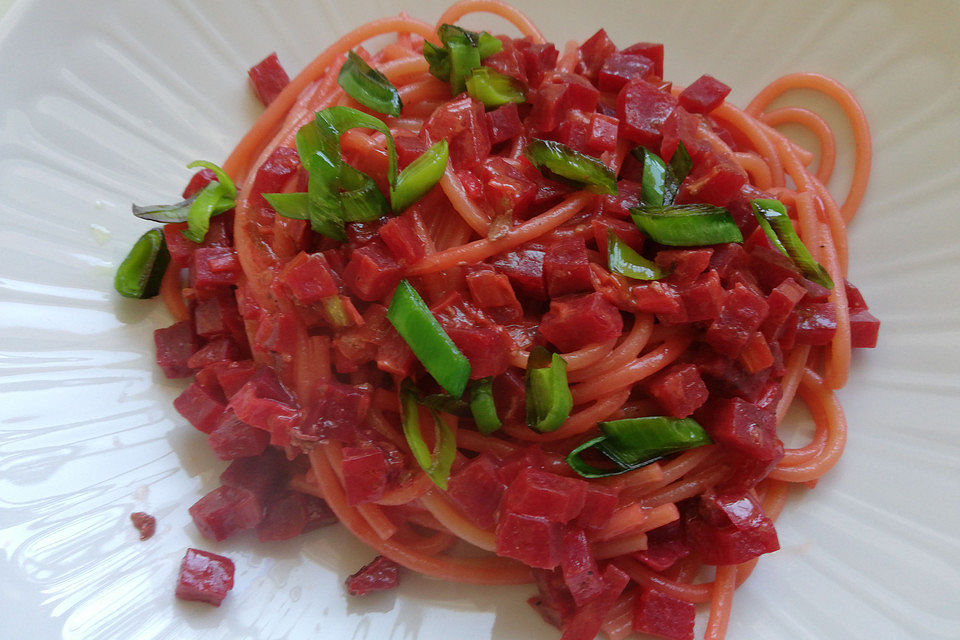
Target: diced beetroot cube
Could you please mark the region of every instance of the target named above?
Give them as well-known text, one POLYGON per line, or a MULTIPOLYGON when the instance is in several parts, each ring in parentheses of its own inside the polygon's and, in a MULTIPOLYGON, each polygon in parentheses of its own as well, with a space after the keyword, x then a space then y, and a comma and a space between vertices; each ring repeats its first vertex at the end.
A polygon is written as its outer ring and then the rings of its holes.
POLYGON ((746 267, 749 261, 749 257, 741 244, 737 243, 726 243, 728 244, 714 245, 711 257, 709 267, 716 270, 721 279, 725 281, 732 272, 740 270, 746 267))
POLYGON ((513 103, 509 103, 486 113, 487 120, 491 144, 495 145, 509 140, 522 133, 523 129, 522 123, 519 117, 517 105, 513 103))
POLYGON ((584 506, 573 522, 576 526, 586 529, 601 529, 607 525, 617 506, 618 493, 615 489, 596 484, 588 484, 585 495, 584 506))
POLYGON ((223 460, 230 460, 261 455, 266 449, 270 439, 270 433, 242 422, 231 413, 225 413, 213 430, 209 433, 208 442, 211 449, 217 457, 223 460))
POLYGON ((504 36, 498 36, 502 44, 502 50, 483 59, 482 64, 526 84, 528 80, 524 53, 517 46, 517 40, 504 36))
POLYGON ((710 351, 703 351, 696 356, 695 361, 703 378, 711 392, 724 396, 737 396, 752 402, 757 400, 762 392, 771 374, 770 369, 752 374, 746 371, 740 363, 710 351))
POLYGON ((222 397, 212 390, 194 382, 183 391, 174 401, 174 406, 181 415, 185 418, 196 428, 204 433, 210 433, 216 427, 224 413, 226 407, 222 397))
POLYGON ((563 578, 561 569, 557 568, 553 570, 541 570, 535 569, 533 573, 538 590, 538 595, 527 601, 543 618, 546 622, 559 628, 566 621, 573 616, 577 608, 563 578))
POLYGON ((825 299, 829 295, 829 291, 817 284, 802 278, 791 261, 782 253, 772 248, 761 246, 755 246, 749 249, 749 264, 751 272, 755 274, 764 291, 771 291, 788 278, 792 278, 805 288, 809 297, 814 300, 825 299))
POLYGON ((672 640, 693 640, 694 636, 695 613, 695 607, 693 603, 680 600, 667 595, 654 589, 642 587, 635 598, 633 627, 635 631, 654 635, 672 640))
POLYGON ((189 265, 194 252, 200 245, 188 239, 181 233, 189 227, 185 221, 184 223, 171 223, 163 225, 164 240, 171 257, 172 269, 177 266, 184 267, 189 265))
POLYGON ((773 288, 767 298, 768 314, 761 326, 764 335, 770 340, 778 337, 783 324, 795 307, 807 293, 806 289, 793 278, 787 278, 773 288))
POLYGON ((601 29, 581 44, 579 49, 581 62, 578 66, 577 72, 582 74, 588 78, 594 79, 607 58, 616 52, 616 47, 603 28, 601 29))
POLYGON ((342 463, 343 479, 347 501, 350 506, 376 501, 383 497, 388 481, 387 457, 383 450, 377 447, 365 447, 361 448, 345 447, 343 451, 343 459, 342 463))
POLYGON ((548 294, 552 298, 574 293, 591 290, 591 273, 585 241, 578 237, 564 237, 550 243, 546 248, 543 268, 548 294))
POLYGON ((282 91, 289 83, 289 76, 281 65, 275 51, 249 70, 248 74, 254 91, 259 100, 267 107, 282 91))
MULTIPOLYGON (((520 473, 527 469, 544 470, 548 459, 539 445, 531 445, 504 458, 498 472, 498 476, 504 485, 510 486, 520 473)), ((509 373, 497 378, 497 380, 513 377, 509 373)), ((518 390, 523 390, 522 379, 518 390)), ((495 399, 500 407, 495 388, 495 399)))
POLYGON ((401 129, 393 133, 398 159, 398 165, 401 170, 407 166, 426 151, 430 146, 427 142, 424 136, 420 135, 408 130, 401 129))
POLYGON ((671 249, 659 251, 655 258, 656 265, 670 271, 667 281, 678 286, 683 287, 691 285, 697 277, 709 267, 713 249, 671 249))
POLYGON ((664 122, 676 105, 676 99, 668 93, 662 92, 655 86, 643 80, 631 80, 622 87, 617 98, 617 114, 620 124, 620 134, 633 142, 652 148, 658 148, 661 139, 664 122))
POLYGON ((518 161, 497 157, 486 159, 479 169, 480 176, 483 186, 484 197, 493 209, 496 215, 507 215, 514 219, 523 218, 532 205, 537 193, 537 183, 525 175, 518 161))
POLYGON ((551 301, 550 310, 544 315, 539 328, 540 333, 562 352, 570 352, 594 344, 608 341, 621 335, 623 327, 623 320, 617 308, 604 299, 600 292, 585 295, 571 296, 551 301))
POLYGON ((535 44, 529 36, 515 41, 514 44, 524 63, 528 86, 533 87, 539 86, 547 73, 555 69, 559 53, 553 43, 535 44))
POLYGON ((598 78, 598 87, 603 91, 618 91, 629 81, 635 79, 644 79, 653 73, 654 63, 642 55, 638 55, 619 53, 614 53, 607 58, 599 71, 598 78))
POLYGON ((709 75, 703 75, 679 93, 679 104, 692 113, 706 114, 718 107, 730 92, 731 88, 709 75))
POLYGON ((490 153, 491 143, 483 104, 465 96, 443 104, 437 108, 425 124, 424 128, 434 143, 442 139, 448 140, 450 161, 453 169, 468 169, 481 163, 490 153))
POLYGON ((869 308, 862 294, 857 287, 853 285, 848 281, 844 280, 844 285, 849 310, 851 313, 861 310, 865 310, 869 308))
POLYGON ((685 322, 693 322, 709 320, 716 318, 720 315, 722 303, 727 293, 723 290, 716 272, 712 270, 697 277, 692 285, 681 291, 683 303, 685 322))
POLYGON ((782 445, 778 443, 776 455, 770 460, 763 460, 749 456, 735 450, 727 450, 726 455, 726 464, 729 469, 729 474, 714 487, 714 491, 741 495, 752 489, 772 472, 784 455, 782 445))
POLYGON ((671 316, 683 310, 683 301, 679 292, 671 285, 658 282, 652 282, 647 284, 636 285, 631 288, 631 293, 635 299, 636 307, 638 311, 660 314, 665 314, 671 316))
POLYGON ((712 400, 700 421, 716 442, 722 443, 756 459, 768 461, 782 455, 782 444, 777 437, 775 417, 773 411, 762 409, 755 404, 737 398, 712 400))
MULTIPOLYGON (((608 195, 598 196, 597 200, 602 204, 602 212, 607 216, 623 219, 628 218, 630 208, 639 206, 641 195, 641 183, 628 179, 622 179, 617 182, 618 195, 608 195)), ((632 246, 634 246, 629 236, 622 233, 630 227, 617 227, 616 231, 618 236, 632 246)), ((624 220, 631 228, 630 233, 635 234, 638 239, 642 236, 632 221, 624 220)), ((626 161, 634 161, 633 156, 628 156, 626 161)))
MULTIPOLYGON (((701 141, 698 131, 699 127, 699 119, 685 109, 678 105, 667 117, 663 124, 662 133, 663 137, 659 150, 661 158, 667 163, 671 160, 681 141, 693 160, 697 163, 709 150, 709 145, 701 141)), ((746 211, 748 215, 753 218, 752 211, 746 211)))
POLYGON ((582 606, 598 597, 603 589, 603 583, 600 576, 600 572, 584 532, 579 529, 571 529, 564 533, 561 551, 560 564, 565 581, 576 604, 582 606))
POLYGON ((471 169, 461 169, 454 172, 463 187, 465 192, 469 198, 476 200, 481 200, 484 196, 484 185, 471 169))
POLYGON ((797 344, 822 345, 828 344, 832 340, 837 328, 837 319, 836 308, 833 303, 807 303, 798 307, 799 321, 797 329, 796 340, 797 344))
POLYGON ((401 264, 412 265, 424 257, 426 250, 424 238, 420 235, 412 218, 407 216, 398 216, 390 219, 380 227, 379 232, 381 239, 401 264))
POLYGON ((619 121, 614 117, 597 113, 593 113, 590 118, 587 134, 586 145, 587 151, 592 154, 598 155, 604 152, 611 152, 615 150, 616 146, 617 136, 619 121))
POLYGON ((552 569, 558 565, 562 531, 561 525, 547 518, 511 512, 505 512, 499 519, 496 530, 496 553, 501 556, 517 559, 530 567, 546 569, 552 569))
MULTIPOLYGON (((216 175, 211 169, 203 168, 192 176, 182 194, 184 199, 189 199, 200 191, 210 183, 216 179, 216 175)), ((186 229, 186 224, 177 228, 179 229, 186 229)))
POLYGON ((292 148, 280 146, 274 149, 257 171, 251 190, 252 197, 259 198, 265 193, 275 193, 284 191, 287 185, 297 177, 301 164, 298 152, 292 148))
POLYGON ((176 597, 183 600, 205 602, 219 607, 224 598, 233 587, 235 566, 229 558, 213 553, 192 548, 188 548, 186 553, 181 563, 176 590, 176 597))
POLYGON ((302 424, 294 428, 293 432, 299 440, 316 441, 326 439, 335 439, 345 443, 352 443, 356 441, 358 430, 366 418, 371 402, 371 389, 341 383, 333 380, 321 381, 314 405, 307 411, 302 424))
POLYGON ((288 401, 282 401, 264 394, 263 390, 258 387, 255 376, 235 394, 231 397, 228 406, 243 422, 271 433, 271 443, 281 445, 289 444, 289 431, 298 423, 301 416, 299 409, 288 401))
POLYGON ((480 455, 451 476, 448 483, 447 497, 453 502, 466 517, 479 527, 491 530, 496 522, 496 512, 499 507, 503 492, 503 486, 498 477, 496 464, 489 455, 480 455))
POLYGON ((575 74, 565 74, 556 77, 561 81, 567 83, 565 92, 563 96, 563 108, 566 110, 578 110, 586 113, 593 112, 596 108, 599 101, 599 92, 590 82, 575 74))
POLYGON ((194 372, 188 364, 189 358, 199 349, 199 341, 189 321, 182 321, 165 328, 154 330, 154 338, 156 349, 156 360, 158 365, 163 371, 166 378, 182 378, 191 376, 194 372))
POLYGON ((301 304, 307 305, 318 303, 327 297, 338 293, 338 289, 330 267, 323 255, 319 253, 309 254, 301 252, 286 264, 280 274, 279 280, 301 304))
POLYGON ((652 377, 647 384, 647 390, 653 396, 668 415, 678 418, 686 418, 706 402, 708 395, 708 390, 701 377, 696 366, 692 364, 675 364, 652 377))
POLYGON ((603 589, 599 597, 591 601, 579 609, 564 626, 563 633, 561 640, 592 640, 596 638, 607 615, 631 580, 628 575, 610 563, 604 570, 602 575, 603 589))
POLYGON ((724 207, 739 195, 741 188, 747 183, 748 177, 745 171, 731 158, 725 155, 711 153, 703 156, 699 161, 695 162, 690 174, 681 186, 680 192, 677 197, 677 203, 707 203, 717 206, 724 207))
POLYGON ((353 596, 365 596, 372 592, 392 589, 399 586, 400 567, 397 563, 383 556, 377 556, 374 560, 349 577, 346 582, 348 593, 353 596))
POLYGON ((367 244, 376 239, 381 223, 380 219, 371 221, 355 221, 346 223, 345 228, 345 234, 347 238, 347 242, 354 248, 367 244))
POLYGON ((298 321, 292 313, 281 313, 265 315, 261 320, 254 337, 253 344, 255 348, 261 351, 271 351, 277 353, 289 353, 297 348, 298 342, 298 321))
POLYGON ((130 514, 131 522, 138 531, 140 540, 143 541, 150 539, 154 534, 156 530, 156 518, 153 516, 144 512, 135 512, 130 514))
POLYGON ((687 538, 693 550, 705 564, 726 565, 743 563, 760 555, 778 550, 780 546, 773 523, 764 513, 758 502, 750 495, 714 495, 701 496, 697 512, 687 517, 685 523, 687 538))
POLYGON ((535 249, 518 249, 501 255, 492 262, 498 271, 507 275, 514 287, 521 295, 540 300, 547 300, 547 293, 543 270, 545 254, 543 250, 535 249))
POLYGON ((732 358, 737 357, 760 326, 768 312, 768 306, 763 297, 738 283, 726 296, 718 318, 711 324, 706 333, 705 340, 718 352, 732 358))
POLYGON ((522 314, 521 306, 507 276, 489 269, 473 271, 467 274, 465 279, 472 298, 476 304, 490 313, 499 321, 507 321, 519 318, 522 314))
POLYGON ((558 126, 552 136, 557 141, 581 153, 589 153, 587 149, 587 141, 589 133, 589 118, 578 112, 569 112, 566 117, 558 126))
POLYGON ((256 364, 248 360, 246 361, 219 363, 211 366, 209 369, 213 372, 221 388, 227 398, 231 397, 245 384, 252 378, 256 371, 256 364))
POLYGON ((239 532, 255 527, 262 519, 261 506, 253 493, 241 488, 222 486, 207 494, 189 508, 189 512, 199 532, 206 538, 217 541, 222 541, 239 532))
POLYGON ((207 296, 198 300, 194 311, 194 323, 196 332, 199 336, 209 339, 221 336, 231 337, 238 343, 246 344, 245 337, 245 332, 235 296, 232 291, 225 289, 220 289, 213 295, 207 296))
POLYGON ((851 335, 851 346, 854 348, 875 348, 877 343, 880 325, 880 321, 865 308, 852 311, 849 316, 851 335))
POLYGON ((526 122, 529 127, 543 133, 548 133, 554 131, 562 121, 564 113, 563 106, 563 97, 565 93, 565 88, 562 84, 554 83, 542 85, 530 98, 532 108, 526 122))
POLYGON ((653 74, 660 78, 664 78, 664 44, 655 43, 641 42, 630 46, 622 50, 621 53, 625 54, 642 55, 654 63, 653 74))
POLYGON ((265 509, 263 521, 255 528, 258 540, 262 542, 287 540, 295 537, 303 533, 307 523, 307 513, 305 495, 294 492, 288 492, 269 503, 265 509))
POLYGON ((194 251, 190 270, 191 286, 199 290, 209 289, 236 284, 240 271, 240 265, 235 252, 232 248, 222 247, 200 247, 194 251))
POLYGON ((458 326, 444 326, 446 332, 460 350, 469 361, 471 366, 471 379, 478 379, 503 373, 510 367, 510 355, 513 345, 509 335, 502 327, 496 326, 480 327, 458 326))
POLYGON ((219 477, 220 483, 225 486, 243 489, 250 492, 256 497, 258 504, 263 505, 269 504, 277 492, 283 487, 287 479, 286 459, 283 453, 274 448, 269 448, 261 454, 251 457, 234 459, 219 477))
POLYGON ((375 242, 356 249, 352 254, 343 275, 345 284, 354 295, 365 301, 376 301, 383 298, 396 288, 403 276, 404 269, 389 253, 384 245, 375 242))
POLYGON ((187 363, 189 367, 195 370, 201 369, 215 363, 233 361, 240 358, 240 352, 237 346, 231 339, 224 337, 219 337, 209 342, 201 348, 189 358, 187 363))
MULTIPOLYGON (((494 378, 493 385, 493 394, 496 408, 502 421, 524 422, 525 418, 525 394, 523 377, 514 370, 508 370, 507 372, 494 378)), ((501 478, 506 477, 501 474, 501 478)))
POLYGON ((587 483, 583 480, 565 477, 531 468, 527 468, 522 470, 510 484, 505 494, 502 511, 532 516, 544 517, 554 522, 565 523, 577 516, 583 508, 586 495, 587 483))
POLYGON ((740 361, 748 372, 752 373, 756 373, 774 365, 774 355, 766 339, 763 334, 759 332, 755 332, 743 349, 739 357, 740 361))
POLYGON ((312 495, 303 495, 307 520, 304 530, 305 533, 337 522, 338 520, 335 514, 325 501, 312 495))
POLYGON ((647 534, 648 540, 648 549, 634 553, 634 557, 656 571, 661 572, 672 567, 678 560, 690 555, 690 549, 685 540, 682 526, 680 521, 675 521, 652 530, 647 534))

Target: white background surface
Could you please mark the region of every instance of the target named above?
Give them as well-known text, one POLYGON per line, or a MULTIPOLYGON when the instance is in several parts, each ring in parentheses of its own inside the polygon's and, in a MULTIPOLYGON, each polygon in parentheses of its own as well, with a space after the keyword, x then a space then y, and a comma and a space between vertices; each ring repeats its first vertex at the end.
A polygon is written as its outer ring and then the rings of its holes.
MULTIPOLYGON (((408 576, 399 592, 348 602, 341 580, 372 556, 336 526, 288 543, 257 546, 247 538, 214 545, 200 539, 189 522, 186 508, 213 485, 223 465, 205 452, 204 438, 183 423, 169 404, 183 384, 166 381, 152 363, 152 330, 170 322, 160 304, 123 301, 110 291, 113 269, 145 226, 129 214, 129 202, 162 202, 176 197, 190 173, 182 165, 196 157, 221 161, 259 111, 247 88, 245 70, 274 49, 292 73, 347 29, 400 8, 398 2, 298 0, 255 1, 25 0, 0 25, 0 332, 0 639, 165 638, 544 639, 559 637, 523 603, 533 589, 460 587, 408 576), (187 545, 227 553, 238 563, 237 586, 220 609, 174 601, 172 593, 177 566, 187 545), (141 544, 127 517, 139 509, 159 517, 157 536, 141 544)), ((869 0, 584 2, 543 3, 521 2, 553 42, 585 38, 604 25, 621 47, 640 39, 667 43, 667 78, 684 84, 707 72, 735 87, 730 100, 742 106, 764 83, 793 70, 821 71, 849 85, 864 103, 874 132, 875 160, 870 189, 851 231, 851 275, 883 322, 880 350, 855 354, 850 386, 840 393, 850 424, 849 452, 813 492, 796 492, 778 526, 783 550, 762 560, 754 576, 736 596, 729 640, 960 639, 960 439, 956 424, 960 409, 960 309, 956 283, 960 275, 960 108, 960 2, 869 0)), ((429 1, 406 6, 417 17, 436 20, 444 3, 429 1)), ((841 126, 839 145, 850 142, 841 126)))

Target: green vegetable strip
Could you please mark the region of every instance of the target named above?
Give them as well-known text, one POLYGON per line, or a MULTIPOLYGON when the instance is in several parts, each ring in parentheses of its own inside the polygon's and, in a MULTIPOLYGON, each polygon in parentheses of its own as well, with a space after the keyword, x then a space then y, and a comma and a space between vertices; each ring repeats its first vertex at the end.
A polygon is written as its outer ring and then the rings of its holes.
MULTIPOLYGON (((220 207, 224 198, 232 197, 227 195, 227 191, 221 183, 215 181, 209 183, 200 191, 190 207, 187 217, 188 228, 182 231, 183 236, 196 243, 202 243, 209 228, 210 219, 220 207)), ((232 207, 232 198, 230 202, 232 207)))
POLYGON ((450 77, 451 67, 449 51, 442 47, 438 47, 428 41, 424 41, 423 48, 423 54, 429 65, 429 72, 435 77, 443 81, 448 81, 450 77))
POLYGON ((458 42, 451 42, 448 46, 451 68, 450 79, 451 91, 453 95, 457 95, 463 92, 466 88, 465 81, 468 75, 475 69, 481 66, 481 60, 479 50, 474 46, 458 42))
POLYGON ((428 408, 434 422, 435 442, 434 451, 430 451, 423 438, 419 416, 419 406, 416 391, 409 382, 405 381, 401 389, 401 421, 405 438, 416 461, 430 479, 442 490, 446 490, 452 464, 457 452, 455 436, 450 428, 434 409, 428 408))
POLYGON ((469 362, 442 328, 420 296, 407 280, 402 280, 395 292, 387 312, 387 318, 400 334, 426 369, 447 392, 456 398, 461 397, 469 379, 471 368, 469 362))
POLYGON ((502 423, 498 416, 492 390, 492 377, 489 376, 475 381, 470 387, 470 410, 479 431, 486 435, 494 432, 501 427, 502 423))
POLYGON ((751 206, 756 219, 773 246, 789 257, 804 277, 828 289, 834 288, 834 282, 824 267, 815 261, 799 237, 795 230, 784 205, 777 200, 769 199, 756 199, 751 201, 751 206))
POLYGON ((633 221, 642 232, 656 242, 670 246, 700 246, 743 241, 743 237, 732 217, 726 209, 709 205, 692 204, 690 205, 673 205, 660 207, 643 206, 630 209, 633 221))
POLYGON ((668 184, 673 182, 671 171, 660 157, 646 149, 638 147, 632 153, 642 161, 641 204, 649 206, 662 206, 666 204, 672 204, 672 196, 667 194, 668 184))
POLYGON ((605 441, 608 436, 599 436, 586 441, 571 451, 566 458, 567 464, 579 475, 586 478, 599 478, 608 477, 621 474, 633 469, 631 468, 616 467, 614 468, 600 468, 585 462, 582 458, 582 453, 605 441))
POLYGON ((272 193, 274 194, 262 194, 273 209, 279 214, 285 217, 293 219, 306 220, 310 220, 309 207, 309 197, 307 193, 272 193))
POLYGON ((391 206, 394 212, 401 212, 418 200, 437 184, 443 176, 448 160, 448 144, 446 140, 441 140, 417 158, 398 175, 395 185, 391 191, 391 206))
POLYGON ((349 51, 348 56, 338 75, 337 81, 344 91, 360 104, 380 113, 395 116, 400 116, 403 106, 402 101, 396 88, 381 72, 373 68, 353 51, 349 51))
POLYGON ((626 277, 638 280, 656 280, 662 278, 665 274, 663 270, 653 262, 644 258, 618 237, 611 229, 608 233, 607 243, 608 265, 610 270, 626 277))
POLYGON ((549 432, 558 429, 568 417, 573 405, 572 395, 568 384, 565 360, 558 353, 551 354, 546 348, 538 346, 532 349, 527 364, 525 385, 526 393, 526 421, 529 426, 538 432, 549 432))
POLYGON ((210 162, 201 160, 197 160, 187 165, 187 168, 205 168, 211 170, 215 175, 217 182, 222 185, 225 196, 232 199, 236 197, 237 191, 235 184, 222 168, 210 162))
POLYGON ((507 76, 487 67, 475 68, 466 80, 466 89, 468 94, 481 102, 487 107, 496 107, 511 103, 522 103, 526 101, 526 94, 522 85, 512 77, 507 76))
POLYGON ((466 79, 470 76, 472 71, 479 68, 483 59, 502 50, 502 42, 498 39, 486 32, 479 33, 466 30, 454 25, 444 24, 439 27, 437 32, 443 46, 438 47, 425 41, 423 49, 424 56, 428 63, 430 73, 441 80, 450 82, 452 93, 456 95, 464 91, 466 79))
POLYGON ((673 173, 679 190, 679 186, 688 175, 692 169, 692 160, 687 149, 682 141, 680 141, 670 161, 669 166, 673 173))
POLYGON ((559 142, 544 140, 533 138, 523 153, 539 169, 546 169, 562 177, 578 183, 594 192, 614 195, 617 193, 616 176, 612 170, 595 158, 582 154, 559 142))
POLYGON ((161 281, 170 259, 161 228, 155 228, 143 234, 137 241, 120 265, 115 275, 114 284, 116 291, 124 297, 143 299, 156 296, 159 292, 161 281))

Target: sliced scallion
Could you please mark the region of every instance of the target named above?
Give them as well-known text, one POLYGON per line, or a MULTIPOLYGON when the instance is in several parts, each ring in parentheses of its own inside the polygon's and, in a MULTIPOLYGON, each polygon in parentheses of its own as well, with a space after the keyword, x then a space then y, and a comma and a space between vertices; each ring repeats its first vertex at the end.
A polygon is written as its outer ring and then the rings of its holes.
POLYGON ((435 446, 431 452, 424 439, 420 422, 420 413, 416 390, 409 381, 405 381, 401 388, 401 420, 403 432, 414 458, 425 473, 439 488, 446 490, 452 464, 456 456, 456 439, 451 429, 433 408, 428 408, 434 424, 434 434, 435 446))
POLYGON ((360 104, 380 113, 395 116, 400 116, 403 106, 402 101, 396 88, 386 77, 383 73, 373 68, 358 55, 351 50, 338 75, 337 81, 344 91, 360 104))
POLYGON ((784 205, 776 199, 756 199, 751 201, 751 207, 758 223, 773 246, 789 257, 804 277, 828 289, 832 289, 834 285, 832 278, 823 266, 815 261, 799 237, 795 230, 784 205))
POLYGON ((692 168, 692 161, 683 143, 679 142, 670 163, 666 163, 656 154, 642 147, 637 147, 632 150, 632 154, 643 163, 641 190, 641 204, 648 206, 659 206, 672 205, 679 191, 679 187, 692 168))
POLYGON ((391 206, 394 212, 401 212, 418 200, 437 184, 443 176, 449 158, 448 143, 445 139, 433 145, 411 163, 397 176, 396 183, 391 192, 391 206))
POLYGON ((572 395, 568 384, 565 361, 560 354, 552 353, 542 346, 536 346, 531 350, 527 365, 525 382, 526 400, 526 421, 529 426, 538 432, 549 432, 558 429, 568 417, 573 405, 572 395))
POLYGON ((473 382, 470 388, 470 410, 477 427, 480 432, 486 435, 495 432, 503 425, 497 413, 492 388, 492 377, 488 376, 473 382))
POLYGON ((464 91, 466 80, 474 69, 479 68, 483 59, 502 50, 502 42, 487 32, 476 33, 454 25, 442 24, 437 32, 443 46, 438 47, 425 41, 423 49, 424 56, 428 63, 430 73, 441 80, 450 82, 452 93, 456 95, 464 91))
POLYGON ((206 185, 197 195, 190 207, 187 217, 188 228, 182 231, 183 236, 196 243, 202 243, 209 228, 210 220, 221 205, 223 199, 228 197, 226 190, 221 183, 214 181, 206 185))
POLYGON ((633 221, 643 233, 657 243, 670 246, 700 246, 725 243, 738 243, 743 241, 742 235, 729 212, 724 208, 702 204, 658 206, 642 206, 630 209, 633 221))
POLYGON ((656 280, 664 277, 665 273, 657 264, 641 256, 633 249, 619 238, 611 229, 608 231, 607 248, 609 269, 626 277, 637 280, 656 280))
POLYGON ((513 78, 498 72, 488 67, 478 67, 471 72, 465 83, 467 92, 470 96, 481 102, 487 107, 496 107, 511 103, 522 103, 526 101, 526 93, 522 84, 513 78))
POLYGON ((114 284, 116 291, 124 297, 141 299, 155 297, 159 292, 160 284, 170 260, 162 230, 157 227, 143 234, 133 246, 118 268, 115 275, 114 284))
POLYGON ((599 160, 581 153, 562 143, 533 138, 523 153, 535 166, 577 183, 594 192, 615 195, 617 191, 616 174, 599 160))

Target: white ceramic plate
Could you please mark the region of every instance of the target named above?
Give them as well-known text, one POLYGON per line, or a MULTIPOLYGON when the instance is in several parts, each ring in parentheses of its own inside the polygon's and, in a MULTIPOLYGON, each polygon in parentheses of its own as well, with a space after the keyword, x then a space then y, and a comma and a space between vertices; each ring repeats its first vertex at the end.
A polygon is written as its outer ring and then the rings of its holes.
MULTIPOLYGON (((337 526, 289 543, 258 546, 244 539, 216 546, 198 538, 185 510, 213 485, 222 465, 205 452, 204 438, 185 425, 169 404, 182 385, 166 381, 153 365, 152 330, 170 322, 160 304, 123 301, 110 291, 113 270, 145 225, 129 215, 129 202, 165 201, 181 190, 191 158, 222 159, 259 110, 246 85, 245 69, 274 49, 293 72, 348 28, 403 8, 397 0, 88 1, 36 0, 19 2, 0 24, 0 459, 0 637, 7 639, 154 638, 557 639, 524 602, 531 588, 473 588, 409 577, 399 592, 348 602, 341 581, 372 555, 337 526), (235 589, 220 609, 175 601, 172 590, 183 548, 193 545, 228 553, 239 567, 235 589), (141 544, 127 517, 141 509, 159 518, 157 536, 141 544)), ((603 25, 621 45, 642 39, 667 43, 667 76, 683 84, 709 72, 735 87, 732 99, 742 106, 768 80, 794 70, 822 71, 848 84, 862 100, 873 126, 876 164, 861 215, 852 226, 852 280, 860 285, 883 324, 880 350, 856 354, 850 384, 841 394, 850 424, 849 452, 814 492, 796 493, 778 525, 784 550, 762 560, 754 576, 737 595, 729 640, 960 638, 960 431, 960 308, 956 284, 960 277, 960 152, 960 52, 956 36, 960 5, 950 0, 811 0, 802 2, 650 0, 640 3, 565 0, 521 3, 554 42, 586 37, 603 25)), ((432 0, 405 5, 416 16, 436 20, 443 3, 432 0)))

